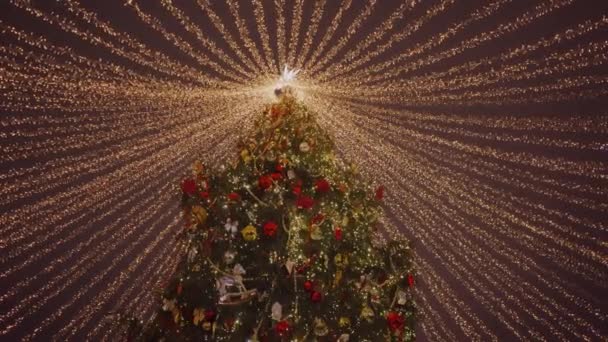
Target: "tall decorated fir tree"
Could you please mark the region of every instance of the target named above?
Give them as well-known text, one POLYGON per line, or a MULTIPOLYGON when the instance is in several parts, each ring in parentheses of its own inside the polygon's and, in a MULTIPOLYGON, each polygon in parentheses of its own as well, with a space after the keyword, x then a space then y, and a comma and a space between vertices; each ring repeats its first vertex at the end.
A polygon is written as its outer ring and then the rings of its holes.
POLYGON ((278 102, 268 106, 257 119, 253 133, 239 145, 239 156, 232 165, 211 173, 200 163, 195 163, 192 176, 181 182, 183 212, 185 220, 184 237, 187 251, 172 280, 162 294, 156 319, 144 326, 130 325, 129 336, 136 340, 157 341, 410 341, 415 339, 414 324, 416 309, 412 294, 413 272, 408 243, 404 240, 381 243, 376 240, 383 191, 382 187, 374 189, 362 180, 355 170, 335 158, 333 141, 317 124, 314 115, 291 95, 283 94, 278 102))

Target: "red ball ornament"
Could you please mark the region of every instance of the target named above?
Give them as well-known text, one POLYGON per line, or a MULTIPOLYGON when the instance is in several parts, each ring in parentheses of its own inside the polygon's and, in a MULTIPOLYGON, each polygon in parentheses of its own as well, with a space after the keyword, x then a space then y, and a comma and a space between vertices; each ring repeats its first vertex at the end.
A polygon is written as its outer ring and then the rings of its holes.
POLYGON ((296 206, 301 209, 309 209, 313 207, 314 205, 314 200, 310 197, 303 195, 304 196, 300 196, 296 201, 296 206))
POLYGON ((181 186, 182 192, 188 195, 193 195, 195 194, 197 189, 195 180, 191 179, 186 179, 182 182, 181 186))
POLYGON ((339 241, 341 241, 343 236, 342 235, 342 229, 340 227, 336 227, 334 231, 334 235, 336 240, 339 241))
POLYGON ((322 222, 324 220, 325 216, 321 213, 320 213, 316 215, 311 219, 311 224, 318 224, 322 222))
POLYGON ((265 176, 261 176, 258 180, 258 186, 263 190, 265 190, 271 187, 273 182, 273 180, 272 176, 268 175, 263 175, 265 176))
POLYGON ((322 294, 320 292, 316 291, 312 291, 311 294, 311 300, 316 303, 320 302, 322 299, 322 294))
POLYGON ((271 174, 272 179, 276 181, 280 180, 281 178, 282 180, 282 174, 279 172, 275 172, 271 174))
POLYGON ((206 199, 210 198, 209 197, 209 192, 207 191, 203 191, 199 193, 200 197, 206 199))
POLYGON ((275 329, 276 333, 280 336, 284 336, 285 335, 289 332, 290 328, 290 326, 288 322, 284 320, 285 321, 280 321, 275 325, 275 329))
POLYGON ((210 309, 206 309, 204 312, 204 319, 207 321, 212 321, 214 320, 216 315, 215 311, 210 309))
POLYGON ((384 186, 380 186, 376 189, 375 196, 376 200, 382 200, 384 196, 384 186))
POLYGON ((234 325, 236 320, 232 317, 227 317, 229 318, 224 318, 224 323, 223 321, 224 328, 231 330, 232 329, 234 325))
POLYGON ((315 188, 316 192, 323 193, 328 192, 330 189, 330 185, 328 181, 322 178, 320 179, 318 179, 315 183, 315 188))
POLYGON ((305 290, 309 292, 310 291, 313 289, 314 285, 314 283, 312 281, 308 280, 306 280, 303 285, 305 290))
POLYGON ((279 163, 275 165, 275 171, 280 172, 284 171, 285 167, 283 164, 279 163))
POLYGON ((293 193, 298 196, 301 194, 302 189, 300 185, 295 185, 292 189, 292 193, 293 193))
POLYGON ((392 311, 394 312, 389 312, 387 316, 387 322, 389 326, 389 328, 393 331, 401 330, 403 328, 404 324, 404 319, 399 313, 392 311))
POLYGON ((267 221, 263 226, 263 231, 266 236, 272 237, 276 234, 278 226, 274 221, 267 221))
POLYGON ((414 276, 412 274, 408 274, 407 278, 408 284, 408 285, 411 289, 414 285, 414 276))

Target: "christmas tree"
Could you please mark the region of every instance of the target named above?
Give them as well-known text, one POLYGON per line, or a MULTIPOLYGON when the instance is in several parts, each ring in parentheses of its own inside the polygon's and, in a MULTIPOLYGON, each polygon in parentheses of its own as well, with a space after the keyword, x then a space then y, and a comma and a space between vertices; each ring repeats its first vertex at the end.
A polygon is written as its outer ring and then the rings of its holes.
POLYGON ((200 341, 414 341, 415 305, 412 294, 414 279, 408 244, 406 240, 383 242, 377 220, 381 212, 384 187, 373 188, 362 180, 355 167, 347 165, 336 158, 332 140, 316 122, 314 115, 283 87, 278 101, 265 108, 255 122, 254 132, 240 144, 238 157, 233 164, 211 173, 199 162, 195 163, 192 176, 181 182, 183 214, 185 219, 184 235, 187 251, 172 280, 162 294, 156 319, 142 326, 130 321, 129 334, 134 340, 200 341))

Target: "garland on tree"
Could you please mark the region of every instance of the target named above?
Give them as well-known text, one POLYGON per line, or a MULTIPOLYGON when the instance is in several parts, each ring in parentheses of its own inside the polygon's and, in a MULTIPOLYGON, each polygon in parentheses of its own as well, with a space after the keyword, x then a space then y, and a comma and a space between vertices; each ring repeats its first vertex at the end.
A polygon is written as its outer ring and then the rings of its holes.
POLYGON ((402 240, 381 244, 374 241, 384 188, 374 190, 362 181, 353 166, 346 166, 335 158, 333 141, 316 123, 314 116, 291 96, 285 94, 278 103, 270 105, 256 121, 253 136, 240 144, 240 155, 234 164, 215 173, 208 172, 200 161, 194 164, 192 177, 181 182, 183 213, 185 219, 184 238, 188 249, 173 279, 162 294, 158 312, 153 321, 143 325, 134 320, 127 320, 130 339, 146 341, 410 341, 415 339, 414 325, 416 308, 412 293, 414 279, 408 241, 402 240))

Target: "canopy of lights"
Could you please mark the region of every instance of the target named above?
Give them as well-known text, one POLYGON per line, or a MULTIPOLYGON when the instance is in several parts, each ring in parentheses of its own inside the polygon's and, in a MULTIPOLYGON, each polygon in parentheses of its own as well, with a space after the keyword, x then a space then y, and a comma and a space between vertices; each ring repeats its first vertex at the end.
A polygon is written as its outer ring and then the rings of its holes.
POLYGON ((159 0, 61 1, 5 0, 0 7, 0 340, 60 338, 71 339, 113 340, 118 331, 112 314, 127 311, 146 321, 152 314, 159 293, 185 249, 176 237, 181 230, 178 184, 196 159, 216 168, 237 156, 235 145, 274 94, 277 83, 289 82, 297 97, 319 116, 320 124, 332 135, 341 158, 355 163, 363 176, 386 188, 383 228, 387 236, 404 235, 412 241, 418 273, 415 288, 420 317, 417 333, 421 340, 597 340, 608 335, 608 71, 608 5, 602 1, 567 0, 417 1, 292 0, 190 1, 159 0), (299 71, 279 79, 285 66, 299 71))

